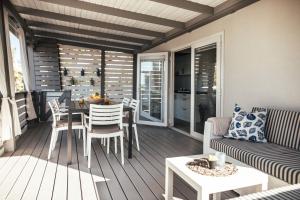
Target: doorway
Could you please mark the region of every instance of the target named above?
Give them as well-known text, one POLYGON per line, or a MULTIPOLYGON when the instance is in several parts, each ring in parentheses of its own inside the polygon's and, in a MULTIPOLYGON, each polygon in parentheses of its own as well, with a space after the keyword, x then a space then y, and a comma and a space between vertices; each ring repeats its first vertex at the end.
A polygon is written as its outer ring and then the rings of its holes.
POLYGON ((192 45, 191 63, 192 61, 191 78, 191 135, 202 140, 203 140, 205 122, 208 118, 218 116, 216 117, 222 116, 221 112, 222 108, 222 76, 223 57, 222 55, 223 51, 222 46, 223 34, 218 34, 211 37, 205 39, 192 45))
POLYGON ((140 102, 138 112, 138 123, 150 125, 163 126, 167 126, 167 111, 168 89, 168 55, 167 51, 162 53, 148 53, 138 54, 138 58, 137 79, 137 97, 140 102))
POLYGON ((191 48, 187 48, 182 50, 181 50, 174 53, 174 110, 174 128, 178 129, 188 134, 190 133, 190 127, 191 95, 191 48))

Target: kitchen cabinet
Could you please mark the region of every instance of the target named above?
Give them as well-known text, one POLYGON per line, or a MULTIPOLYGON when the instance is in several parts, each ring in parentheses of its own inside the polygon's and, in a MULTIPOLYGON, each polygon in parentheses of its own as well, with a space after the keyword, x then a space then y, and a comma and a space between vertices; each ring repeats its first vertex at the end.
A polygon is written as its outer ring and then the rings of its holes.
POLYGON ((174 114, 175 118, 185 121, 189 122, 190 120, 190 97, 191 95, 187 93, 175 93, 174 108, 174 114))

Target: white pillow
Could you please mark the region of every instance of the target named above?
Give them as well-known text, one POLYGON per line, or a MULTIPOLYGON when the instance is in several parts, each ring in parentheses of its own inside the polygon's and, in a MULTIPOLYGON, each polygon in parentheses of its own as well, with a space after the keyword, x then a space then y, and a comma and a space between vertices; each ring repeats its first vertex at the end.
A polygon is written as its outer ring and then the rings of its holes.
POLYGON ((266 109, 260 109, 259 111, 253 112, 249 112, 249 113, 241 109, 241 107, 237 105, 235 105, 233 116, 232 120, 230 124, 228 133, 225 134, 224 137, 242 140, 248 140, 254 142, 268 142, 265 138, 265 134, 264 132, 266 119, 267 111, 266 109))

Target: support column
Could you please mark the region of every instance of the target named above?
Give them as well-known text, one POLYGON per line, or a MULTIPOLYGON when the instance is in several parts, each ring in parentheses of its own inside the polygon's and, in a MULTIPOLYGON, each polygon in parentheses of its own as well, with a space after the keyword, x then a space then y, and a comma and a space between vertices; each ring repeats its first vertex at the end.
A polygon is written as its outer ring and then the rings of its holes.
POLYGON ((132 80, 133 84, 133 92, 132 90, 133 94, 132 95, 133 99, 137 99, 137 55, 135 52, 133 55, 133 82, 132 80))
POLYGON ((101 96, 103 99, 105 92, 105 64, 106 66, 105 61, 105 50, 102 50, 101 53, 101 96))
MULTIPOLYGON (((0 27, 0 35, 2 43, 1 46, 3 54, 3 58, 5 74, 5 78, 7 89, 7 97, 11 98, 12 94, 11 89, 9 77, 9 68, 8 59, 7 46, 6 39, 4 14, 4 0, 0 0, 0 18, 1 22, 0 27)), ((9 140, 4 142, 4 147, 5 151, 14 151, 16 148, 15 138, 13 135, 13 139, 9 140)), ((13 120, 13 118, 12 105, 10 103, 11 116, 13 120)), ((13 134, 14 132, 14 125, 13 127, 13 134)))

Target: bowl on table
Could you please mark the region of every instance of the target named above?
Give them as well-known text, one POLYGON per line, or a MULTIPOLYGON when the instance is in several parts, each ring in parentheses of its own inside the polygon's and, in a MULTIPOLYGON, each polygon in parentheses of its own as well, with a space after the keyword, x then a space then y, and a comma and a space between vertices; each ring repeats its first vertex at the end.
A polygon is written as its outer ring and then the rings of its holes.
POLYGON ((92 97, 94 98, 89 97, 88 100, 89 103, 92 104, 103 104, 104 103, 104 99, 100 97, 98 98, 92 97))

